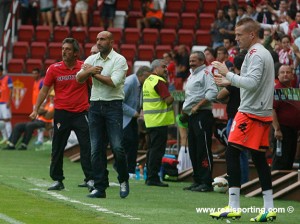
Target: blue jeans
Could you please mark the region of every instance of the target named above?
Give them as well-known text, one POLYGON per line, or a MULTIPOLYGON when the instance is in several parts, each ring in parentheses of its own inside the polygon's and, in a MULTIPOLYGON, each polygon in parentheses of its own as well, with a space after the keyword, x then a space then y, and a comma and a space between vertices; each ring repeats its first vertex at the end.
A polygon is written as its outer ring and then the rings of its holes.
MULTIPOLYGON (((249 181, 249 168, 248 155, 248 151, 246 150, 242 150, 240 156, 241 179, 241 184, 243 184, 249 181)), ((227 138, 229 138, 229 135, 233 120, 233 118, 229 118, 228 121, 226 130, 227 138)))
POLYGON ((89 124, 91 140, 91 157, 94 174, 94 187, 100 191, 104 191, 109 185, 108 178, 107 161, 107 157, 106 153, 108 140, 109 141, 114 155, 116 169, 118 173, 118 179, 119 183, 121 183, 128 180, 129 177, 127 169, 127 165, 125 152, 122 146, 123 130, 123 117, 122 100, 115 100, 113 101, 91 101, 90 105, 89 114, 89 124))

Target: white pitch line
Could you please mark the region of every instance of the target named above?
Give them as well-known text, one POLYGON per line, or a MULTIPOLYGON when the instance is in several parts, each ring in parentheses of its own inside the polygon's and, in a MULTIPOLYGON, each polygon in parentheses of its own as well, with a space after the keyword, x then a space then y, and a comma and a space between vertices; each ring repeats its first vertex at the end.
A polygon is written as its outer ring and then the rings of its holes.
POLYGON ((96 210, 97 211, 102 212, 107 214, 111 214, 122 217, 123 218, 127 218, 131 220, 141 220, 141 218, 134 217, 130 215, 125 214, 112 211, 102 207, 98 205, 87 203, 82 202, 77 200, 74 200, 70 198, 57 193, 52 191, 48 191, 37 188, 34 188, 30 190, 38 191, 44 193, 45 193, 54 197, 57 199, 69 202, 86 206, 96 210))
POLYGON ((0 220, 3 220, 11 224, 26 224, 22 222, 21 222, 6 215, 2 213, 0 213, 0 220))

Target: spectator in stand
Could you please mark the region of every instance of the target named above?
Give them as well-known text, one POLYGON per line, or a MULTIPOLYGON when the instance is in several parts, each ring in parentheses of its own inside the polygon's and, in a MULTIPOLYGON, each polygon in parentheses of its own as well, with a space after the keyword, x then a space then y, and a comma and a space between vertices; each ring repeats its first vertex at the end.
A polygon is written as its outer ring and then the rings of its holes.
MULTIPOLYGON (((32 71, 32 73, 34 80, 32 96, 32 100, 33 110, 36 104, 39 92, 43 85, 44 76, 43 78, 41 75, 41 73, 39 68, 34 68, 32 71)), ((41 145, 43 144, 44 136, 44 128, 39 128, 38 131, 38 135, 37 140, 35 143, 35 145, 41 145)))
POLYGON ((99 50, 96 44, 91 47, 90 55, 93 55, 99 53, 99 50))
POLYGON ((12 150, 16 149, 16 145, 22 134, 23 132, 23 137, 21 141, 21 145, 17 148, 20 150, 27 150, 28 145, 31 139, 34 130, 41 128, 47 128, 52 127, 54 111, 54 90, 52 90, 49 95, 48 100, 46 104, 39 108, 37 118, 29 122, 24 122, 18 123, 15 125, 6 147, 5 149, 12 150))
POLYGON ((3 0, 1 1, 0 2, 0 43, 2 43, 3 34, 6 21, 8 17, 8 15, 10 12, 11 7, 13 0, 3 0))
POLYGON ((168 75, 168 79, 169 91, 174 91, 176 88, 175 84, 176 70, 176 65, 174 61, 171 53, 169 52, 167 52, 163 54, 163 58, 167 64, 168 75))
POLYGON ((256 11, 256 7, 253 3, 252 1, 248 1, 246 7, 246 13, 247 17, 249 17, 256 21, 258 16, 258 12, 256 11))
POLYGON ((77 21, 78 26, 88 27, 88 10, 89 4, 88 6, 89 0, 75 0, 77 1, 75 7, 75 13, 77 21))
MULTIPOLYGON (((189 152, 193 169, 193 175, 194 183, 183 190, 189 190, 199 192, 213 191, 212 184, 213 159, 211 150, 212 144, 212 140, 214 120, 212 112, 212 101, 215 100, 218 92, 217 87, 213 80, 213 75, 207 68, 205 64, 206 59, 204 53, 199 51, 190 53, 189 61, 191 70, 191 74, 187 80, 185 95, 185 99, 182 110, 183 116, 180 117, 186 117, 188 122, 188 140, 189 152)), ((186 121, 186 119, 181 119, 182 123, 186 121)))
POLYGON ((172 104, 174 99, 168 90, 166 78, 167 74, 167 66, 165 61, 161 59, 155 59, 151 64, 151 73, 149 77, 145 80, 143 87, 143 106, 144 118, 147 131, 149 138, 148 150, 147 155, 147 166, 148 174, 146 182, 146 185, 151 186, 168 187, 168 184, 162 183, 158 175, 161 165, 163 156, 165 152, 168 134, 168 126, 174 124, 174 113, 172 104))
POLYGON ((292 52, 290 44, 290 37, 287 35, 285 35, 281 37, 280 41, 281 45, 281 49, 278 53, 279 58, 279 62, 283 64, 289 65, 293 65, 292 52))
POLYGON ((40 0, 40 9, 42 21, 42 23, 45 27, 46 26, 48 25, 50 28, 51 34, 53 34, 53 22, 52 15, 54 7, 54 5, 53 0, 40 0))
POLYGON ((101 14, 100 26, 105 28, 106 29, 110 27, 113 27, 113 21, 115 17, 116 5, 116 0, 104 0, 103 3, 102 9, 100 14, 101 14))
POLYGON ((72 4, 70 0, 57 0, 55 12, 55 16, 56 20, 58 26, 68 26, 71 17, 72 9, 72 4))
POLYGON ((150 68, 146 66, 141 66, 136 73, 129 76, 125 79, 124 89, 125 95, 123 103, 123 139, 122 144, 127 156, 128 172, 131 179, 135 176, 135 172, 137 155, 139 139, 138 124, 137 120, 140 116, 141 106, 141 102, 142 87, 145 80, 150 74, 150 68))
POLYGON ((224 35, 226 31, 224 30, 228 30, 230 25, 228 21, 225 17, 223 9, 219 9, 217 12, 217 16, 215 21, 211 24, 211 28, 210 32, 212 35, 213 45, 213 49, 215 49, 220 46, 223 46, 223 41, 224 35))
POLYGON ((209 47, 207 47, 204 51, 205 56, 206 60, 206 64, 209 65, 211 65, 212 62, 215 61, 216 57, 215 59, 215 52, 213 48, 209 47))
POLYGON ((272 24, 274 23, 272 19, 272 15, 270 11, 268 10, 268 6, 265 4, 260 4, 259 7, 259 11, 258 13, 257 20, 259 23, 268 24, 272 24))
POLYGON ((176 76, 177 78, 181 78, 183 82, 188 77, 189 73, 189 55, 187 49, 185 45, 179 45, 177 49, 176 54, 174 60, 175 58, 176 68, 176 76))
POLYGON ((217 55, 217 56, 216 60, 222 63, 225 63, 228 69, 231 70, 233 68, 233 64, 227 59, 229 58, 228 51, 224 46, 221 46, 216 49, 217 55))
POLYGON ((11 119, 11 106, 13 91, 13 83, 11 77, 3 74, 3 67, 4 66, 0 65, 0 93, 1 91, 0 98, 0 120, 3 120, 5 124, 5 128, 1 129, 2 139, 0 142, 0 145, 6 143, 8 139, 8 138, 11 134, 12 130, 11 119))
POLYGON ((238 50, 236 46, 236 43, 234 39, 234 36, 228 35, 227 34, 224 38, 223 43, 225 48, 227 49, 228 53, 228 60, 232 63, 233 63, 234 57, 238 54, 238 50))
POLYGON ((21 17, 21 21, 22 25, 27 25, 29 24, 28 20, 31 19, 31 23, 36 27, 38 23, 38 8, 39 0, 19 0, 21 5, 20 10, 21 17))
POLYGON ((237 10, 236 24, 239 20, 240 20, 246 17, 247 17, 246 12, 246 11, 245 7, 241 6, 239 6, 237 10))
MULTIPOLYGON (((229 85, 224 88, 222 88, 219 92, 217 96, 217 100, 220 100, 227 103, 226 111, 228 116, 228 119, 226 131, 227 138, 229 137, 230 131, 233 121, 234 118, 238 110, 238 108, 240 104, 240 89, 234 86, 229 85)), ((241 172, 241 184, 248 182, 249 178, 248 157, 248 153, 245 149, 244 151, 242 151, 240 156, 241 172)), ((235 74, 240 75, 240 73, 241 67, 245 57, 246 51, 245 53, 241 53, 237 55, 234 59, 234 65, 233 69, 235 74)))
POLYGON ((299 53, 300 45, 300 28, 295 28, 292 33, 292 37, 294 38, 294 43, 292 44, 292 48, 293 54, 292 52, 293 57, 295 72, 296 79, 295 82, 295 86, 296 88, 300 88, 300 51, 299 53))
MULTIPOLYGON (((297 146, 298 131, 300 130, 300 121, 299 117, 300 111, 300 101, 289 100, 291 99, 285 100, 281 99, 277 100, 275 98, 273 108, 273 126, 274 130, 273 155, 272 170, 290 170, 293 168, 293 164, 295 157, 297 146), (277 144, 277 140, 282 141, 282 156, 275 154, 277 144)), ((275 89, 291 88, 294 77, 292 69, 289 65, 281 65, 278 75, 279 83, 275 87, 275 89)), ((292 92, 292 89, 288 90, 292 92)))
POLYGON ((267 7, 269 12, 271 12, 273 16, 273 19, 271 20, 281 23, 285 21, 285 17, 287 13, 288 9, 288 4, 286 0, 281 0, 278 7, 278 10, 277 10, 272 7, 276 7, 273 5, 273 6, 268 4, 267 7))
POLYGON ((155 28, 160 28, 162 22, 163 16, 163 12, 160 6, 159 0, 147 0, 144 5, 146 14, 144 18, 140 19, 137 20, 137 29, 138 27, 141 31, 142 28, 150 28, 148 27, 155 28))
POLYGON ((300 24, 300 12, 299 9, 296 13, 295 20, 298 25, 299 28, 300 24))

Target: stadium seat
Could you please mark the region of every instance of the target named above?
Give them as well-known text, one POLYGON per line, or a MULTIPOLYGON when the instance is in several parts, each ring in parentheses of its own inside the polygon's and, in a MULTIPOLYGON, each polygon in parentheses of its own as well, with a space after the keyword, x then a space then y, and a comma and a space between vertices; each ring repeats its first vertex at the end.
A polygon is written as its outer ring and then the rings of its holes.
POLYGON ((23 73, 25 65, 24 60, 25 59, 19 59, 14 58, 10 59, 7 65, 7 69, 9 73, 23 73))
POLYGON ((13 58, 19 58, 23 59, 27 58, 29 51, 29 43, 25 41, 18 41, 13 44, 13 58))
POLYGON ((170 52, 172 48, 171 49, 171 45, 157 45, 155 49, 155 53, 156 53, 155 57, 158 59, 162 59, 163 58, 163 54, 167 52, 170 52))
MULTIPOLYGON (((200 7, 201 1, 197 0, 185 0, 184 3, 185 1, 185 5, 184 12, 188 12, 199 13, 200 11, 200 7)), ((226 0, 227 2, 229 1, 227 0, 226 0)))
POLYGON ((197 14, 195 13, 182 13, 181 16, 181 29, 196 29, 197 27, 197 20, 198 22, 197 14))
POLYGON ((86 59, 89 55, 90 57, 90 52, 93 45, 94 47, 95 43, 86 43, 84 46, 84 55, 86 59))
POLYGON ((178 42, 177 40, 178 45, 182 45, 183 44, 190 47, 193 45, 194 35, 194 31, 191 29, 180 29, 177 34, 178 36, 178 42))
POLYGON ((34 26, 32 25, 21 25, 19 29, 18 30, 18 41, 22 41, 31 42, 34 37, 34 26))
POLYGON ((180 21, 180 17, 179 13, 175 12, 166 12, 165 14, 164 12, 163 21, 163 28, 168 28, 177 29, 179 27, 180 21))
POLYGON ((116 2, 116 10, 119 10, 128 12, 131 6, 131 0, 119 0, 117 1, 116 2))
POLYGON ((116 28, 110 27, 112 28, 108 28, 107 30, 112 33, 114 38, 114 42, 115 44, 119 44, 122 43, 123 39, 123 29, 121 28, 116 28))
POLYGON ((96 43, 97 39, 98 32, 99 33, 105 30, 104 29, 103 27, 91 26, 90 28, 89 26, 88 33, 88 40, 89 38, 88 42, 92 43, 96 43))
POLYGON ((120 54, 124 56, 125 57, 127 61, 133 61, 135 59, 136 53, 136 45, 134 44, 121 44, 120 49, 120 54))
POLYGON ((160 32, 160 44, 163 45, 169 45, 173 46, 175 44, 176 38, 176 30, 174 29, 161 29, 160 32))
POLYGON ((92 17, 92 26, 98 27, 97 26, 99 27, 100 25, 100 21, 101 19, 99 10, 95 10, 94 12, 93 10, 92 17))
POLYGON ((127 26, 125 27, 137 27, 137 19, 143 18, 144 17, 141 11, 129 11, 128 13, 127 22, 127 26))
POLYGON ((145 61, 152 61, 154 56, 154 49, 153 45, 146 45, 140 44, 138 47, 137 56, 138 60, 145 61))
POLYGON ((135 1, 131 1, 133 2, 131 10, 134 11, 142 11, 142 0, 133 0, 135 1))
POLYGON ((66 26, 57 26, 54 28, 53 41, 54 42, 62 42, 65 38, 69 37, 70 33, 70 28, 66 26))
POLYGON ((142 42, 143 44, 147 44, 156 45, 156 44, 158 41, 159 36, 159 32, 158 29, 149 28, 145 28, 143 31, 142 42))
POLYGON ((208 13, 215 13, 218 7, 218 4, 216 0, 202 0, 202 7, 201 12, 208 13))
POLYGON ((32 42, 30 47, 31 51, 30 57, 36 59, 44 59, 46 57, 47 51, 47 43, 45 42, 32 42))
POLYGON ((27 73, 31 73, 34 68, 39 68, 41 71, 43 68, 43 66, 42 59, 35 59, 29 58, 28 60, 27 58, 25 72, 27 73))
POLYGON ((149 61, 140 61, 138 60, 134 62, 133 67, 133 73, 136 73, 138 69, 142 66, 146 66, 150 67, 151 62, 149 61))
POLYGON ((42 42, 40 41, 46 42, 48 43, 50 39, 51 35, 51 31, 49 26, 38 25, 36 28, 35 35, 35 41, 42 42))
POLYGON ((211 24, 215 21, 215 17, 214 14, 210 13, 200 13, 199 16, 199 29, 204 30, 210 30, 211 28, 211 24))
POLYGON ((130 61, 127 60, 128 69, 127 72, 127 76, 133 73, 132 72, 133 63, 134 62, 130 61))
POLYGON ((140 40, 141 36, 140 30, 137 28, 125 28, 124 33, 124 43, 129 44, 138 44, 140 40))
POLYGON ((50 65, 55 63, 56 62, 58 61, 54 59, 46 59, 44 62, 44 67, 45 73, 50 65))
POLYGON ((193 45, 191 49, 191 52, 200 51, 204 52, 204 50, 208 47, 204 45, 193 45))
POLYGON ((48 58, 51 59, 52 59, 60 61, 62 58, 62 46, 61 42, 51 42, 50 44, 49 42, 48 49, 48 53, 49 51, 48 58))
POLYGON ((182 11, 184 7, 184 2, 181 0, 168 0, 166 6, 165 12, 178 12, 178 13, 182 12, 182 11))
POLYGON ((210 46, 211 44, 211 35, 209 30, 197 30, 195 34, 195 44, 198 45, 203 45, 210 46))
POLYGON ((87 28, 85 27, 77 27, 73 26, 71 30, 71 36, 79 42, 81 43, 85 43, 87 38, 87 28))

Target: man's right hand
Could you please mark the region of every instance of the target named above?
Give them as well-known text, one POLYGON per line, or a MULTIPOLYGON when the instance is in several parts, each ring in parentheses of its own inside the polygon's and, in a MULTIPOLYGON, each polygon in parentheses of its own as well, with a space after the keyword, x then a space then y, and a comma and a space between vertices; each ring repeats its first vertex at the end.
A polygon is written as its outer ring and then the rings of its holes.
POLYGON ((37 111, 33 111, 29 116, 32 120, 36 119, 37 115, 38 115, 37 111))

